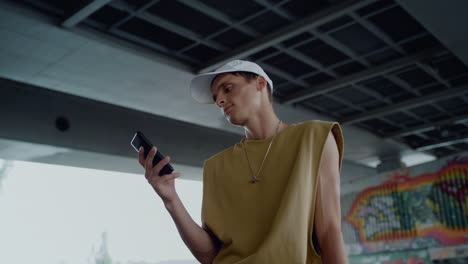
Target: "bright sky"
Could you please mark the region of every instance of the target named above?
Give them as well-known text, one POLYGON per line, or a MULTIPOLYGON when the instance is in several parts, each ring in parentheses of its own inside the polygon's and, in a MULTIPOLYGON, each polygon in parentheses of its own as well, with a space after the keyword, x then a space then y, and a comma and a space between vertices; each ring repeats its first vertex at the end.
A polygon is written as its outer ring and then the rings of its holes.
MULTIPOLYGON (((61 264, 94 263, 94 256, 100 245, 102 232, 107 232, 109 253, 114 263, 140 262, 155 263, 169 260, 194 260, 192 256, 179 237, 176 227, 159 198, 142 175, 131 174, 15 161, 7 176, 0 183, 0 263, 19 264, 25 263, 46 264, 61 264)), ((177 179, 176 184, 177 190, 187 209, 197 223, 200 223, 202 188, 202 182, 177 179)), ((0 169, 5 161, 0 160, 0 169)), ((188 261, 180 263, 193 263, 188 261)))

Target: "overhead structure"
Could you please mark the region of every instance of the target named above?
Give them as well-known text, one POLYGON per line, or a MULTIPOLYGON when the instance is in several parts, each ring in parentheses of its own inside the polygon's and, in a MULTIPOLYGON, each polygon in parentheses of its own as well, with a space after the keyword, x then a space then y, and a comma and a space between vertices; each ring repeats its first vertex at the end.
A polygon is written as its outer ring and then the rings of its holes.
POLYGON ((248 59, 259 63, 272 78, 275 86, 274 98, 277 102, 314 111, 334 119, 369 131, 380 137, 393 139, 405 144, 416 150, 425 151, 440 157, 468 150, 468 145, 464 139, 468 133, 468 124, 459 120, 465 120, 468 113, 468 72, 467 61, 462 60, 406 9, 415 5, 415 1, 372 0, 310 1, 283 0, 279 1, 257 0, 253 1, 181 0, 144 0, 140 1, 122 0, 77 1, 72 4, 66 1, 40 0, 26 0, 24 2, 61 19, 60 24, 68 28, 79 26, 91 27, 109 35, 135 43, 175 59, 191 67, 194 73, 210 71, 232 59, 248 59), (440 130, 448 131, 446 137, 441 137, 440 130))

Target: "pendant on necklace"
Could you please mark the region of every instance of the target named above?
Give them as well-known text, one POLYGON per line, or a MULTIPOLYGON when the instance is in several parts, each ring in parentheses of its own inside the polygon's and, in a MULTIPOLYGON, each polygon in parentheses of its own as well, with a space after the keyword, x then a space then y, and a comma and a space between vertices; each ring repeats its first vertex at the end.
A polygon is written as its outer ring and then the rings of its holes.
POLYGON ((255 178, 252 178, 249 182, 253 184, 257 183, 258 182, 262 180, 259 178, 253 177, 255 178))

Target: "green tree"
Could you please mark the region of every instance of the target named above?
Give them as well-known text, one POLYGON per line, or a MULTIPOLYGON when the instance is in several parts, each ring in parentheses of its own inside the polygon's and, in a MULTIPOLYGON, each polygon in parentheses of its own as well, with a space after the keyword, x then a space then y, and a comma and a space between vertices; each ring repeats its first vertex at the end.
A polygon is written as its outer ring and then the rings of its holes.
POLYGON ((96 252, 94 260, 95 260, 95 264, 111 264, 113 263, 109 253, 108 251, 107 240, 107 233, 105 232, 103 232, 101 236, 102 240, 102 242, 97 252, 96 252))
POLYGON ((0 193, 1 191, 3 186, 3 182, 4 182, 8 174, 9 169, 12 167, 12 162, 10 161, 5 161, 1 162, 0 160, 0 193))

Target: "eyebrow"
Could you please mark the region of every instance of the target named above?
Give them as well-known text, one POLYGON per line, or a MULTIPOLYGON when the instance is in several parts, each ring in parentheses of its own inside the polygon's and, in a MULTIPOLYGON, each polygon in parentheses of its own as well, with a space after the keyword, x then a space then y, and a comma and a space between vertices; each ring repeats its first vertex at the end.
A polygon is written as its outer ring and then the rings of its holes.
MULTIPOLYGON (((234 83, 227 81, 225 81, 223 82, 217 86, 216 91, 217 92, 222 88, 227 85, 231 85, 229 84, 233 85, 234 83)), ((215 103, 216 101, 217 95, 215 94, 213 94, 212 98, 215 103)))

